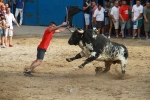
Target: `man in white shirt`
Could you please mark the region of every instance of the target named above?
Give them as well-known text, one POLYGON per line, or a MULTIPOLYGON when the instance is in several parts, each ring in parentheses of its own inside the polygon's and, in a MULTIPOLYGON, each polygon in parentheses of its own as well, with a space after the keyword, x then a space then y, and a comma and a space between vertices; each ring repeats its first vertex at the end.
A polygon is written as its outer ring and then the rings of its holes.
POLYGON ((141 4, 140 0, 136 0, 136 4, 133 6, 132 10, 132 14, 133 28, 133 39, 134 39, 136 35, 136 31, 138 28, 138 39, 140 39, 140 29, 142 25, 143 21, 143 16, 142 18, 143 12, 143 6, 141 4))
POLYGON ((13 47, 12 41, 13 33, 13 25, 12 21, 19 27, 20 27, 16 20, 15 21, 14 15, 10 12, 10 8, 7 8, 6 11, 6 15, 5 16, 6 20, 6 24, 7 28, 5 32, 7 32, 5 34, 6 38, 6 42, 7 40, 8 35, 9 37, 9 47, 13 47))
POLYGON ((104 18, 104 13, 105 9, 99 4, 98 3, 98 7, 95 11, 93 16, 93 20, 96 25, 97 25, 98 33, 99 34, 102 29, 102 34, 104 37, 104 25, 105 27, 104 18))
POLYGON ((119 2, 117 1, 116 0, 115 5, 111 10, 111 11, 110 15, 114 24, 116 36, 116 38, 119 38, 118 34, 119 24, 119 2))

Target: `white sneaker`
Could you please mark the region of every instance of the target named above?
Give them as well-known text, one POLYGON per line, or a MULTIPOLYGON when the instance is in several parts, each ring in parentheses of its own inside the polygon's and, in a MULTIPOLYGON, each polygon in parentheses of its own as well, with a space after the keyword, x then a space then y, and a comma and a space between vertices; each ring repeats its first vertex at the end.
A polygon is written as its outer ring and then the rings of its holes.
POLYGON ((110 39, 110 36, 107 37, 110 39))
POLYGON ((148 40, 148 36, 147 35, 146 40, 148 40))
POLYGON ((6 46, 4 45, 0 48, 6 48, 6 46))
POLYGON ((132 39, 135 39, 135 37, 132 37, 132 39))

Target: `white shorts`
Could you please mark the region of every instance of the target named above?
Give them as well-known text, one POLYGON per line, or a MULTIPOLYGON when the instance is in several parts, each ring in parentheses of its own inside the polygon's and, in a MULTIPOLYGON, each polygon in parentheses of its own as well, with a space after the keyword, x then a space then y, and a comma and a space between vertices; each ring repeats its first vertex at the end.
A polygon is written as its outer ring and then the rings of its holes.
POLYGON ((116 20, 116 22, 113 21, 115 29, 119 29, 119 20, 116 20))
POLYGON ((90 14, 86 14, 85 12, 84 16, 85 20, 85 25, 90 25, 90 14))
POLYGON ((7 28, 5 31, 5 36, 13 36, 13 29, 11 29, 7 28))

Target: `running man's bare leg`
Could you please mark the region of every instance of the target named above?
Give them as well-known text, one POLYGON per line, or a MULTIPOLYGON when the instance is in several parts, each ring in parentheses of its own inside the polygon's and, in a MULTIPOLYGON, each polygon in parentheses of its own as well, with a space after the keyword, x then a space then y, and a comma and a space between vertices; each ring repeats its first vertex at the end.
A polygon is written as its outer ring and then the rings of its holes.
POLYGON ((39 66, 42 62, 42 60, 41 59, 37 59, 34 61, 33 62, 28 70, 28 71, 32 72, 35 67, 39 66))

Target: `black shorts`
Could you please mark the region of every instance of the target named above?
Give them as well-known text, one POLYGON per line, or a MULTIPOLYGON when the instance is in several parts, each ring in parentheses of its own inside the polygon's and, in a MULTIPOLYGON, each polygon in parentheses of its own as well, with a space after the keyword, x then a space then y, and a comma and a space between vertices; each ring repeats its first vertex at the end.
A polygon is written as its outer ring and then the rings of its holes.
POLYGON ((104 21, 96 21, 97 23, 97 28, 101 28, 105 26, 105 25, 104 21))
POLYGON ((39 48, 37 48, 37 59, 43 60, 44 58, 44 57, 46 50, 39 48))
POLYGON ((0 31, 0 37, 3 36, 5 36, 5 30, 1 28, 0 31))

